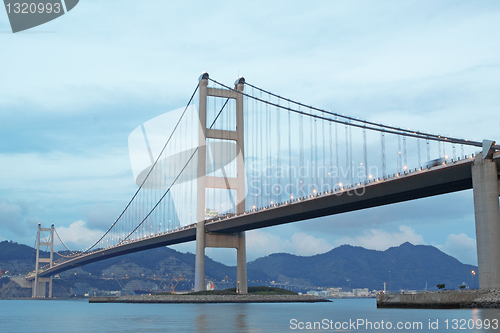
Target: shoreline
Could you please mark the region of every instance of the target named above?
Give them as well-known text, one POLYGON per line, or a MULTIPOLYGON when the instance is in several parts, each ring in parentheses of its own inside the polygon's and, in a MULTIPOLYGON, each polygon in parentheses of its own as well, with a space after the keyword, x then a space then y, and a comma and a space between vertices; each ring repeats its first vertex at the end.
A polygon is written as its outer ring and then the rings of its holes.
POLYGON ((320 298, 320 297, 308 295, 254 295, 250 294, 238 295, 190 295, 175 294, 171 295, 138 295, 130 296, 108 297, 89 297, 89 303, 163 303, 170 303, 174 304, 187 303, 305 303, 332 302, 329 300, 320 298))

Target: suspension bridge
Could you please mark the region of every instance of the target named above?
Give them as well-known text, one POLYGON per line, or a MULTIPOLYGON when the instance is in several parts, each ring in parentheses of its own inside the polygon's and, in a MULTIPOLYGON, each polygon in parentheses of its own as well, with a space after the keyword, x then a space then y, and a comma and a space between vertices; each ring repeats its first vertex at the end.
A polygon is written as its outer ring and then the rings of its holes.
POLYGON ((500 232, 499 193, 500 146, 489 140, 477 141, 429 133, 377 123, 314 107, 277 95, 238 78, 233 87, 222 84, 203 73, 186 106, 152 119, 135 129, 129 137, 129 149, 137 190, 118 217, 104 234, 89 247, 52 261, 54 228, 38 230, 36 270, 26 278, 33 282, 33 297, 45 297, 47 283, 51 297, 51 276, 76 267, 129 253, 196 240, 195 291, 205 290, 205 247, 237 248, 237 292, 247 293, 245 231, 469 189, 473 188, 480 281, 481 288, 500 288, 500 232), (39 245, 51 247, 51 258, 38 260, 39 245))

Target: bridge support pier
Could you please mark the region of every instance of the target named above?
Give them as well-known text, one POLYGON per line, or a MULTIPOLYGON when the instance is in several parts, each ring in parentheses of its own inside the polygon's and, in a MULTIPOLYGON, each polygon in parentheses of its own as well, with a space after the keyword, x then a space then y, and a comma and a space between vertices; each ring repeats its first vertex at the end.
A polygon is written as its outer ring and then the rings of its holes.
POLYGON ((236 288, 238 293, 247 293, 246 254, 246 246, 245 233, 223 234, 207 233, 205 226, 206 202, 206 188, 214 188, 237 191, 236 214, 242 214, 245 210, 245 194, 244 139, 243 95, 237 91, 243 92, 245 80, 241 77, 236 80, 234 90, 213 88, 208 88, 209 75, 205 72, 199 77, 199 118, 200 124, 198 142, 197 200, 196 254, 195 269, 195 291, 201 291, 206 289, 205 278, 205 247, 237 248, 237 281, 236 288), (207 139, 215 139, 224 141, 236 141, 235 154, 237 177, 233 178, 227 177, 223 165, 221 166, 224 177, 207 177, 207 139), (236 131, 226 130, 215 130, 207 128, 207 96, 229 99, 234 99, 236 103, 236 131))
POLYGON ((200 291, 205 290, 205 248, 209 247, 218 248, 233 248, 237 249, 237 280, 236 289, 237 293, 247 293, 248 289, 247 285, 246 264, 246 245, 245 232, 241 232, 233 234, 207 233, 204 229, 204 220, 203 222, 203 228, 198 221, 197 228, 196 251, 195 274, 195 291, 200 291), (201 235, 197 235, 199 231, 201 235))
POLYGON ((237 293, 247 293, 248 291, 247 281, 246 258, 246 243, 245 232, 239 232, 238 235, 237 261, 237 293))
POLYGON ((475 217, 476 235, 479 275, 479 285, 481 289, 500 288, 500 227, 499 186, 497 164, 492 160, 493 152, 491 148, 492 142, 484 140, 483 143, 483 153, 477 154, 472 167, 472 175, 475 217))

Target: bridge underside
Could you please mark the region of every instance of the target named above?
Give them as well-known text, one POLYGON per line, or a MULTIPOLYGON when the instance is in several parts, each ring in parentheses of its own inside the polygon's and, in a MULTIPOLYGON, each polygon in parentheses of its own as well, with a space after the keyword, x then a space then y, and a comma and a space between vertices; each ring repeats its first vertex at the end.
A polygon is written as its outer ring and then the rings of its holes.
MULTIPOLYGON (((469 159, 427 170, 419 171, 380 181, 375 181, 357 190, 357 195, 353 188, 331 194, 322 194, 314 198, 298 199, 291 203, 269 208, 259 211, 217 221, 207 221, 205 227, 208 232, 227 233, 234 233, 277 225, 348 212, 432 196, 464 190, 471 189, 472 185, 471 165, 473 160, 469 159)), ((159 247, 177 244, 196 240, 196 227, 188 227, 179 231, 152 237, 93 253, 89 255, 71 260, 39 274, 39 277, 47 277, 77 267, 114 257, 159 247)))
POLYGON ((238 232, 315 218, 343 213, 401 202, 469 189, 472 189, 471 165, 473 160, 468 160, 451 166, 441 167, 414 173, 379 182, 375 181, 364 187, 364 193, 361 188, 357 190, 358 196, 353 189, 334 194, 324 195, 287 205, 280 206, 222 221, 214 223, 206 223, 206 229, 215 232, 238 232))

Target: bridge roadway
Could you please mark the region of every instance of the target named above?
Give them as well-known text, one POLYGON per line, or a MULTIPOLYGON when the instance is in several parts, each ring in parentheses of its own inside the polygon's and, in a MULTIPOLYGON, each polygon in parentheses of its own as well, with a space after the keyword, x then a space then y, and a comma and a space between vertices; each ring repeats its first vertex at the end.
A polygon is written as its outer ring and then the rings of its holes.
MULTIPOLYGON (((374 180, 364 186, 364 193, 357 196, 353 190, 357 187, 348 188, 333 193, 319 194, 314 197, 295 199, 291 202, 232 217, 226 218, 216 221, 207 220, 206 225, 207 232, 225 233, 233 233, 332 215, 401 202, 469 189, 472 188, 471 166, 474 159, 463 160, 418 171, 418 170, 380 180, 374 180)), ((175 231, 145 238, 94 252, 84 256, 71 259, 63 263, 55 265, 39 274, 39 277, 47 277, 80 266, 122 255, 154 248, 192 241, 196 240, 196 228, 194 224, 175 231)), ((361 187, 358 187, 358 193, 362 193, 361 187)), ((499 164, 500 158, 495 158, 499 164)), ((28 280, 34 279, 32 275, 28 280)))

